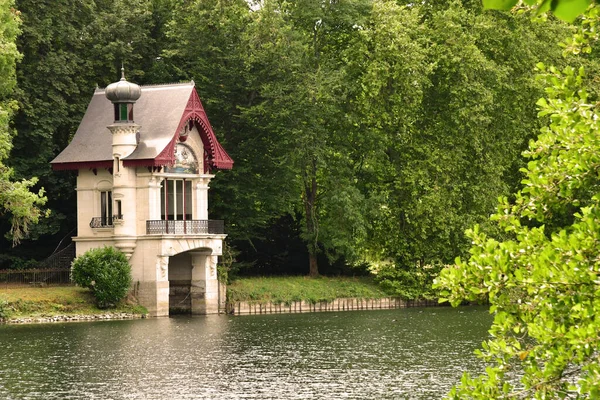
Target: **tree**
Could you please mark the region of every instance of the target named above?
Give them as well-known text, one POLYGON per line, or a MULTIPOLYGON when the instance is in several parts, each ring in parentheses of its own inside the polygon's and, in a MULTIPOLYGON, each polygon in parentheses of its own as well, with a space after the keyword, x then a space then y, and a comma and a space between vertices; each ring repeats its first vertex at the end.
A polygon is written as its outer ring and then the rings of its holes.
POLYGON ((391 21, 366 26, 363 33, 369 36, 369 63, 362 62, 372 70, 363 75, 357 102, 361 127, 378 130, 375 137, 381 146, 377 158, 372 158, 361 173, 362 191, 368 198, 369 239, 361 251, 373 266, 393 264, 398 268, 420 272, 424 266, 450 262, 458 255, 465 255, 470 245, 463 231, 475 223, 485 224, 487 229, 494 229, 486 220, 495 208, 497 197, 515 192, 521 178, 519 170, 524 165, 519 155, 540 125, 534 110, 526 108, 542 94, 542 85, 536 81, 533 66, 539 60, 555 62, 561 55, 561 50, 552 44, 568 35, 569 28, 553 21, 545 25, 532 23, 527 16, 490 12, 482 14, 479 3, 464 1, 431 1, 419 6, 411 5, 404 8, 389 5, 384 15, 403 22, 390 31, 391 21), (385 49, 401 44, 405 46, 387 54, 377 49, 385 49))
MULTIPOLYGON (((436 284, 454 306, 464 300, 488 299, 495 317, 491 330, 492 338, 484 343, 480 356, 491 363, 484 376, 474 378, 465 373, 460 385, 451 390, 449 398, 542 398, 546 399, 573 398, 597 398, 600 394, 600 322, 597 317, 600 310, 600 271, 598 259, 600 212, 599 182, 597 172, 600 167, 599 126, 596 99, 589 95, 590 82, 583 69, 547 67, 539 63, 540 77, 546 85, 546 96, 537 102, 540 117, 549 122, 524 154, 528 161, 522 188, 511 202, 505 197, 500 200, 498 211, 492 218, 507 236, 499 238, 483 233, 477 226, 466 233, 473 243, 468 260, 456 259, 456 265, 443 270, 436 284)), ((597 7, 586 14, 597 22, 597 7)))
POLYGON ((41 207, 47 202, 42 188, 36 193, 29 191, 37 182, 37 178, 25 179, 18 181, 13 180, 14 171, 3 163, 10 154, 14 132, 10 126, 11 117, 17 109, 16 102, 12 96, 16 81, 15 76, 15 69, 17 61, 21 58, 15 43, 16 38, 19 33, 19 26, 20 22, 19 13, 14 7, 13 0, 1 0, 0 5, 0 215, 5 213, 9 215, 10 227, 9 235, 14 246, 26 236, 31 225, 37 223, 42 214, 41 207))

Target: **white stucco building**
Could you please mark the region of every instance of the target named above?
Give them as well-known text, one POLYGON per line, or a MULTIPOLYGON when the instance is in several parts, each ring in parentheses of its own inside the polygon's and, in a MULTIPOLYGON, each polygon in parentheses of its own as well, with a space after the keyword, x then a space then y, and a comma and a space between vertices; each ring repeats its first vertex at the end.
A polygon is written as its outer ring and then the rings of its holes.
POLYGON ((178 310, 200 314, 218 313, 219 291, 216 267, 225 237, 222 221, 208 220, 208 197, 209 183, 216 169, 232 169, 233 161, 218 142, 192 82, 188 83, 150 86, 139 86, 125 80, 124 75, 121 80, 95 92, 73 140, 51 163, 55 170, 77 170, 77 220, 76 254, 80 255, 93 247, 114 246, 126 254, 132 267, 134 293, 153 316, 163 316, 178 310))

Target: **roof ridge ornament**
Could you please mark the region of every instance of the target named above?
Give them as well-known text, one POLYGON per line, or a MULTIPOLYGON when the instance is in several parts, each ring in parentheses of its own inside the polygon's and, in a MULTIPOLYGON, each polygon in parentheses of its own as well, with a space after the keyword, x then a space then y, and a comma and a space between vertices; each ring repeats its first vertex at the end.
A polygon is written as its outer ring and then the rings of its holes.
POLYGON ((121 77, 120 81, 126 81, 125 74, 125 70, 123 65, 122 63, 121 72, 121 77))

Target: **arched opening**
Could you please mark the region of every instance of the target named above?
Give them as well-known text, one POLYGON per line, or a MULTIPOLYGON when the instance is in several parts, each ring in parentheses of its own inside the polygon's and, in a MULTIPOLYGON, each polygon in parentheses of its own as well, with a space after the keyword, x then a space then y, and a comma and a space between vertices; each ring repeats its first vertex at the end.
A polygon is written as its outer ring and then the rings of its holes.
POLYGON ((169 315, 188 314, 192 314, 192 297, 191 292, 192 270, 192 261, 190 253, 186 252, 169 257, 168 273, 169 283, 169 315))
POLYGON ((168 268, 169 292, 169 315, 186 314, 200 315, 210 313, 217 313, 219 308, 219 286, 216 271, 217 257, 210 248, 197 248, 169 257, 168 268))

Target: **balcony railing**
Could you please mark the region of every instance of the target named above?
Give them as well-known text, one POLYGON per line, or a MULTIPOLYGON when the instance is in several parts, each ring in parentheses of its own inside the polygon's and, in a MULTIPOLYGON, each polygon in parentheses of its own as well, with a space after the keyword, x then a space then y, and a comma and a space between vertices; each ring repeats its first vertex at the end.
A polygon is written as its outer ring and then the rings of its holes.
POLYGON ((166 234, 183 235, 188 234, 192 235, 201 234, 224 234, 224 222, 221 220, 147 220, 147 234, 166 234))
POLYGON ((93 217, 90 222, 89 226, 92 228, 113 228, 114 221, 115 222, 119 222, 123 220, 123 215, 112 215, 114 216, 97 217, 93 217))
POLYGON ((92 228, 113 228, 113 218, 111 217, 93 217, 90 222, 89 226, 92 228))

